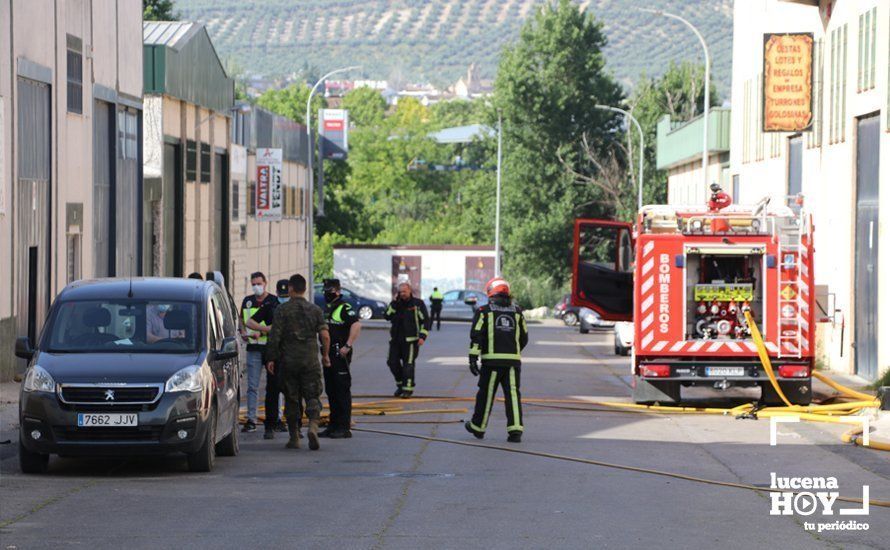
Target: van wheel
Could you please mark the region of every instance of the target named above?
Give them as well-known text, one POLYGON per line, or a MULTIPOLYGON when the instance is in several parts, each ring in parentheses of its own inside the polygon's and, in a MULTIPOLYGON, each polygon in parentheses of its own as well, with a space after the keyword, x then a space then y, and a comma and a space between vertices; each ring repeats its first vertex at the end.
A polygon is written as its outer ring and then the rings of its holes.
POLYGON ((373 311, 371 307, 367 306, 361 306, 358 311, 358 315, 361 320, 370 320, 373 316, 373 311))
POLYGON ((574 326, 578 321, 578 317, 576 313, 572 312, 567 312, 563 317, 563 321, 566 326, 574 326))
POLYGON ((46 472, 48 468, 49 458, 49 454, 35 453, 25 448, 20 437, 19 442, 19 456, 20 468, 23 473, 30 474, 41 474, 46 472))
POLYGON ((621 355, 624 356, 629 356, 631 351, 629 347, 622 347, 621 350, 621 355))
MULTIPOLYGON (((233 413, 234 420, 232 424, 231 431, 227 436, 216 445, 216 454, 219 456, 227 456, 225 457, 236 456, 239 452, 240 448, 239 439, 239 431, 238 412, 237 408, 233 413)), ((240 403, 239 399, 236 403, 240 403)))
POLYGON ((215 447, 214 443, 216 435, 217 415, 216 407, 212 407, 210 414, 210 423, 205 434, 205 439, 200 449, 196 453, 187 454, 189 470, 193 472, 210 472, 213 468, 215 460, 215 447))

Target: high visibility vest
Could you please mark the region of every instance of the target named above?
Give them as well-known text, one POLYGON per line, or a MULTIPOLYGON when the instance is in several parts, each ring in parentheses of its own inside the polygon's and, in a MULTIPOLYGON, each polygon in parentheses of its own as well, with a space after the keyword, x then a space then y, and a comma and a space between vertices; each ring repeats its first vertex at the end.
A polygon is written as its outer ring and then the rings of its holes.
MULTIPOLYGON (((256 307, 251 307, 242 309, 243 322, 248 334, 248 343, 251 344, 266 345, 267 341, 267 334, 248 328, 247 327, 247 321, 253 317, 258 312, 260 308, 256 307)), ((263 321, 257 323, 262 326, 267 326, 267 324, 263 321)))
POLYGON ((444 298, 443 294, 441 292, 437 291, 433 291, 429 298, 432 300, 443 300, 444 298))

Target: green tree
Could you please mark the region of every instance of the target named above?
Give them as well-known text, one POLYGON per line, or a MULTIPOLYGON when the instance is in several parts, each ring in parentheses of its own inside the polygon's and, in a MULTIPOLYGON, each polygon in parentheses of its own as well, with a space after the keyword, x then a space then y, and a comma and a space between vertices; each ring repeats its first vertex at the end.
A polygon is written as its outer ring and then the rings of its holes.
POLYGON ((366 87, 361 87, 350 91, 343 98, 341 107, 349 111, 349 117, 350 123, 356 127, 378 126, 382 124, 385 118, 387 105, 385 100, 379 91, 366 87))
POLYGON ((503 52, 495 84, 495 105, 503 114, 505 171, 504 178, 503 230, 505 234, 505 274, 532 278, 546 285, 560 287, 569 280, 573 219, 581 215, 611 216, 600 190, 593 185, 576 185, 575 173, 592 173, 596 168, 584 163, 580 151, 583 137, 594 151, 607 151, 620 131, 620 119, 612 114, 595 109, 596 104, 618 105, 623 97, 621 89, 606 69, 602 50, 606 43, 601 24, 569 0, 561 0, 555 5, 546 4, 527 20, 521 30, 519 40, 503 52))
POLYGON ((173 0, 143 0, 143 21, 173 21, 177 20, 181 17, 178 12, 174 12, 174 4, 173 0))
MULTIPOLYGON (((280 115, 305 125, 306 105, 310 89, 306 84, 299 84, 293 84, 281 89, 270 89, 261 94, 257 100, 258 105, 280 115)), ((318 109, 326 107, 325 99, 317 92, 313 97, 310 112, 314 122, 317 117, 318 109)))

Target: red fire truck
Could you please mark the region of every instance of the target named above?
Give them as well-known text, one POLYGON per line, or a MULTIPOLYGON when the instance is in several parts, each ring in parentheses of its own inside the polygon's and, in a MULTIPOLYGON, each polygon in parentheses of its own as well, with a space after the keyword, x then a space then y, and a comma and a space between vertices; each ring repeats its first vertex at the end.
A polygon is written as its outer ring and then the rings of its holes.
POLYGON ((780 387, 793 404, 810 404, 814 348, 813 226, 799 199, 788 205, 771 205, 767 199, 753 206, 736 205, 716 186, 712 186, 711 202, 702 207, 661 205, 642 207, 635 224, 579 218, 574 227, 573 305, 590 307, 607 320, 633 322, 635 335, 632 364, 634 402, 641 403, 679 403, 681 386, 705 386, 720 389, 736 386, 761 386, 764 404, 782 404, 758 357, 757 348, 743 313, 749 310, 761 334, 780 387))

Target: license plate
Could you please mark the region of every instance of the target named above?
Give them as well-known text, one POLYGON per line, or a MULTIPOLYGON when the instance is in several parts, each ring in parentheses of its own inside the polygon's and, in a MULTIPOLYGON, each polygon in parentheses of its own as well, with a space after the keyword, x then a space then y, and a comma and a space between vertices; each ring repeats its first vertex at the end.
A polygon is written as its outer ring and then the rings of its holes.
POLYGON ((745 375, 745 367, 706 367, 705 372, 708 377, 714 376, 717 377, 722 376, 739 377, 745 375))
POLYGON ((138 425, 138 415, 134 413, 123 414, 119 413, 78 413, 78 427, 130 427, 138 425))

